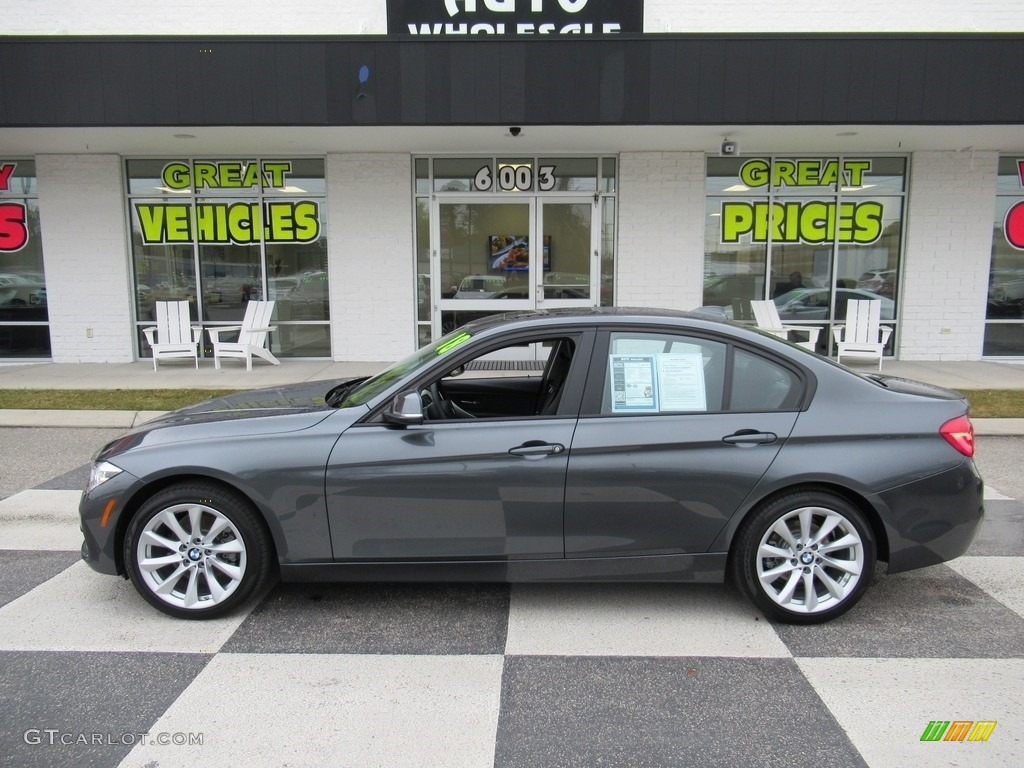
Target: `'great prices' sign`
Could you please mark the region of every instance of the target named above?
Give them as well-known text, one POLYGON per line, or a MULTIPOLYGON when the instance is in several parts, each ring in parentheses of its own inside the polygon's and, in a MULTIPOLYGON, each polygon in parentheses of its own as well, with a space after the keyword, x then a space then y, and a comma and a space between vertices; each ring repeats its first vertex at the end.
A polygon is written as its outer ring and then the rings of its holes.
MULTIPOLYGON (((813 200, 777 200, 771 203, 767 201, 729 200, 721 202, 721 243, 738 243, 745 237, 749 243, 766 243, 819 244, 835 242, 868 245, 879 239, 883 230, 883 204, 878 201, 857 199, 838 203, 835 199, 813 200)), ((867 159, 751 159, 742 166, 739 173, 740 182, 752 191, 760 189, 809 188, 860 187, 871 168, 871 161, 867 159)))
MULTIPOLYGON (((319 204, 316 200, 289 200, 275 200, 140 202, 134 204, 143 242, 148 245, 176 243, 226 244, 245 245, 257 243, 305 243, 317 240, 321 231, 319 204)), ((162 171, 163 188, 170 192, 192 192, 200 196, 204 190, 238 190, 240 194, 256 194, 262 189, 282 189, 291 171, 291 163, 287 161, 242 162, 238 161, 198 162, 171 162, 162 171)))

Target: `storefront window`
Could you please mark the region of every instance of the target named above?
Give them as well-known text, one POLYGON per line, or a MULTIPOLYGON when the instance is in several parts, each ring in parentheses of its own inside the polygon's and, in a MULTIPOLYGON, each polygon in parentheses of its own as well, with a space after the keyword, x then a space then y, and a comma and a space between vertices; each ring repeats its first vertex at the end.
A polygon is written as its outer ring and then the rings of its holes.
POLYGON ((237 324, 243 318, 248 300, 275 300, 274 324, 279 329, 270 335, 270 348, 278 357, 330 357, 330 343, 324 162, 319 158, 246 158, 226 160, 212 159, 128 160, 127 171, 140 357, 151 354, 140 332, 155 317, 155 301, 186 300, 191 303, 193 319, 205 326, 237 324))
POLYGON ((50 358, 51 352, 48 319, 48 311, 34 161, 0 159, 0 360, 50 358))
POLYGON ((882 301, 882 318, 898 325, 897 307, 906 167, 905 157, 838 157, 764 158, 708 158, 706 192, 705 260, 703 306, 738 321, 752 321, 749 301, 771 299, 778 305, 780 317, 789 324, 812 324, 824 329, 819 335, 819 352, 830 353, 831 324, 844 321, 847 301, 862 299, 882 301))
POLYGON ((995 357, 1024 357, 1024 157, 1014 156, 1000 158, 992 244, 983 355, 995 357))

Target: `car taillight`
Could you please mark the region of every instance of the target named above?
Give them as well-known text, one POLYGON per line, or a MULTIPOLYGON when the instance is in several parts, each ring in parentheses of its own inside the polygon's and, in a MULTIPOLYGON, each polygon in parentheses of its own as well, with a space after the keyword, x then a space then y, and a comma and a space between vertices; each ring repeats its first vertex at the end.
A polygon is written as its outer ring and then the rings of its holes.
POLYGON ((968 416, 964 415, 946 422, 940 429, 941 436, 960 453, 967 457, 973 457, 975 443, 973 426, 968 416))

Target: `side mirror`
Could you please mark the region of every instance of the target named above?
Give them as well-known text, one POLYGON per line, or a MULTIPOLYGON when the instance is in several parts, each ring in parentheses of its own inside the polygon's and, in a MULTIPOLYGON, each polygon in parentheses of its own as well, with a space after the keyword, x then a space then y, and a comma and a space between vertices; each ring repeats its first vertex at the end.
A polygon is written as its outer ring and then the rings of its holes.
POLYGON ((390 407, 382 413, 385 422, 400 426, 417 426, 424 422, 422 397, 418 391, 413 390, 396 395, 390 407))

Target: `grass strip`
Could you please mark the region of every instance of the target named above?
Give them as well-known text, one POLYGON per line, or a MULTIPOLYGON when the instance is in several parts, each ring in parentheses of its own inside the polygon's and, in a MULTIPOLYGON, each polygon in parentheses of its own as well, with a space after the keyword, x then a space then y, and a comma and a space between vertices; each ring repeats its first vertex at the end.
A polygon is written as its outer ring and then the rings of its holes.
POLYGON ((9 409, 66 410, 95 410, 168 411, 197 403, 211 398, 233 393, 238 390, 206 389, 118 389, 108 390, 0 389, 0 408, 9 409))

